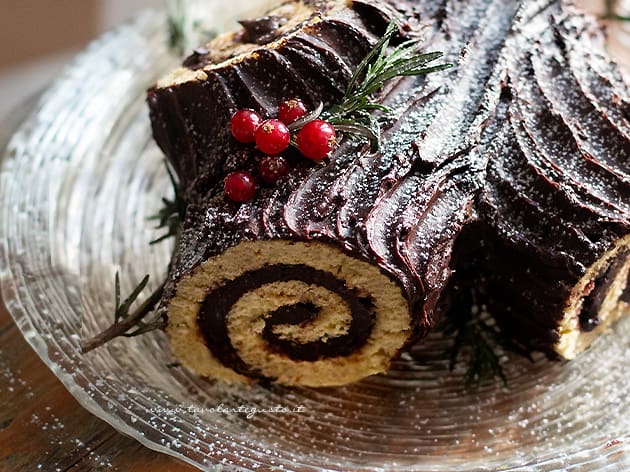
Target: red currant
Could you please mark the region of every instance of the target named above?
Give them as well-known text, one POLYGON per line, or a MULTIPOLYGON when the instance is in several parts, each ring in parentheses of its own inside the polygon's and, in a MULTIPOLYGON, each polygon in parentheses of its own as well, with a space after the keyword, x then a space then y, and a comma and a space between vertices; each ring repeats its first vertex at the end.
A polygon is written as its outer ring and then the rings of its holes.
POLYGON ((254 196, 256 189, 253 177, 247 171, 236 171, 227 176, 224 182, 224 192, 230 199, 236 202, 243 203, 251 200, 254 196))
POLYGON ((301 100, 297 99, 292 99, 284 101, 280 106, 278 112, 279 120, 288 125, 289 124, 305 116, 308 111, 306 106, 301 100))
POLYGON ((255 140, 255 133, 259 126, 262 120, 259 114, 252 110, 244 109, 236 112, 232 117, 230 123, 230 129, 232 134, 237 141, 244 143, 253 143, 255 140))
POLYGON ((263 181, 269 184, 273 184, 282 177, 288 174, 289 170, 289 166, 287 160, 282 156, 264 156, 259 163, 259 169, 260 175, 263 181))
POLYGON ((288 147, 290 140, 290 132, 285 124, 278 120, 265 120, 258 128, 255 133, 255 142, 259 149, 266 154, 271 155, 275 155, 280 153, 288 147))
POLYGON ((297 136, 297 146, 300 152, 307 158, 318 161, 327 157, 334 148, 336 144, 336 134, 334 128, 330 123, 320 120, 315 120, 309 122, 302 127, 297 136))

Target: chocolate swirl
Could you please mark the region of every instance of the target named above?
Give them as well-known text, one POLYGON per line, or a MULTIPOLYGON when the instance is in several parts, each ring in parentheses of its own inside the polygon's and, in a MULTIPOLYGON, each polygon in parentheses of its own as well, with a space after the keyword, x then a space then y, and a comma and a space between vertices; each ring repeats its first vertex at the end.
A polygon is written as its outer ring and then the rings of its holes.
POLYGON ((313 362, 325 358, 350 355, 366 342, 372 330, 374 322, 373 304, 367 296, 362 298, 353 291, 346 288, 345 283, 327 272, 304 265, 273 264, 259 269, 246 272, 217 288, 207 295, 201 307, 198 321, 209 348, 223 364, 230 367, 240 374, 256 377, 262 376, 259 372, 254 371, 240 358, 230 339, 228 321, 230 311, 242 295, 262 286, 279 282, 300 281, 318 286, 338 295, 347 306, 351 316, 349 325, 343 334, 313 341, 301 343, 294 340, 283 338, 274 331, 274 326, 291 325, 300 328, 314 321, 322 310, 311 301, 283 305, 266 314, 265 325, 261 334, 270 350, 279 351, 293 360, 313 362))

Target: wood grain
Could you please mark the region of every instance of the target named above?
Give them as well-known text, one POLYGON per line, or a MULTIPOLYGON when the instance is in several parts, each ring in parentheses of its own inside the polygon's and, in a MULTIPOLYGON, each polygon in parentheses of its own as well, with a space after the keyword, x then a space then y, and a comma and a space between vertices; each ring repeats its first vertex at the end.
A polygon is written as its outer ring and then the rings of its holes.
POLYGON ((82 408, 34 352, 24 339, 0 299, 0 471, 60 471, 115 471, 188 472, 196 469, 175 459, 146 448, 134 440, 119 433, 106 423, 98 419, 82 408))

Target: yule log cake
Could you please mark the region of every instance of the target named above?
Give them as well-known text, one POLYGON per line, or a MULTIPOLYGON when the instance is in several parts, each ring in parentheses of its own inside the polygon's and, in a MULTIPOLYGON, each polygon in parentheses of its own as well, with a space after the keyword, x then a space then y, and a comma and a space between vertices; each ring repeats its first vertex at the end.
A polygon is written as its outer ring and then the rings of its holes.
POLYGON ((564 1, 473 0, 467 1, 287 1, 263 17, 242 23, 242 30, 216 37, 150 90, 148 97, 154 136, 176 173, 186 212, 162 303, 167 312, 172 350, 185 366, 202 375, 232 381, 267 379, 289 385, 323 386, 344 384, 384 371, 406 346, 421 339, 471 286, 484 295, 502 333, 524 348, 570 359, 586 348, 605 327, 629 310, 628 281, 630 258, 630 104, 627 84, 605 54, 602 33, 596 24, 564 1), (398 27, 392 45, 422 35, 422 51, 441 51, 455 67, 426 75, 395 78, 374 96, 392 111, 381 125, 380 147, 376 153, 366 140, 345 135, 326 158, 316 163, 292 147, 281 153, 290 170, 272 184, 265 184, 260 165, 264 146, 238 142, 230 125, 237 110, 251 110, 264 119, 276 118, 287 99, 299 99, 310 111, 340 104, 357 68, 393 19, 398 27), (229 198, 226 176, 243 172, 256 182, 255 192, 238 202, 229 198))

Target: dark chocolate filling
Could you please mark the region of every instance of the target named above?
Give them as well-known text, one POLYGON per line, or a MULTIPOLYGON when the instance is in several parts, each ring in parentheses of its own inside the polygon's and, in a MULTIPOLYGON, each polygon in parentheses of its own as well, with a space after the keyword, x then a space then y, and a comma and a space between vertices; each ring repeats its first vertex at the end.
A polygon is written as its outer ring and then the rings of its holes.
POLYGON ((185 67, 195 70, 199 69, 211 63, 211 59, 208 57, 209 51, 204 47, 199 47, 194 50, 192 54, 185 59, 182 64, 185 67))
MULTIPOLYGON (((299 303, 294 305, 284 306, 275 311, 270 315, 263 331, 263 338, 268 342, 271 349, 277 348, 278 352, 286 354, 293 360, 314 361, 324 358, 349 355, 362 345, 369 336, 373 325, 373 318, 369 319, 368 323, 357 325, 355 332, 350 332, 326 341, 314 341, 301 344, 293 340, 283 339, 273 331, 274 326, 286 324, 293 325, 304 325, 316 319, 319 314, 319 308, 310 303, 299 303)), ((364 311, 367 307, 372 312, 372 305, 370 300, 362 297, 358 308, 364 311)), ((359 317, 365 317, 367 313, 360 313, 359 317)))
POLYGON ((294 360, 313 361, 329 357, 346 356, 354 352, 367 341, 373 328, 375 317, 374 308, 369 298, 360 297, 352 290, 347 288, 343 281, 324 271, 305 265, 274 264, 255 270, 246 272, 216 289, 207 295, 201 306, 197 321, 201 331, 212 354, 225 365, 244 375, 262 377, 261 373, 255 371, 240 358, 229 338, 227 326, 227 316, 233 305, 246 293, 269 283, 295 280, 324 287, 340 296, 347 304, 351 312, 352 320, 345 334, 332 338, 300 344, 296 341, 282 339, 272 331, 274 326, 284 324, 298 325, 309 322, 318 316, 318 308, 309 303, 298 303, 277 309, 267 317, 263 337, 268 343, 271 351, 281 353, 294 360))
POLYGON ((582 308, 579 317, 580 329, 584 332, 589 332, 595 329, 601 322, 599 318, 599 313, 606 296, 618 273, 621 269, 630 253, 623 253, 615 259, 615 261, 593 281, 593 288, 588 295, 585 296, 582 304, 582 308))

